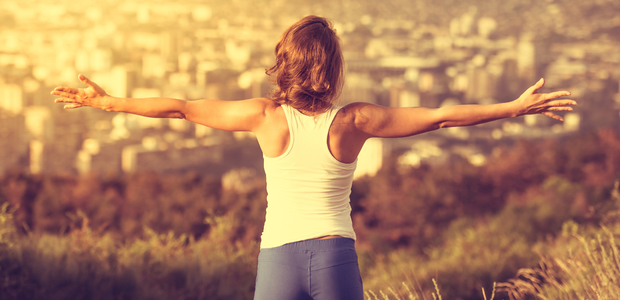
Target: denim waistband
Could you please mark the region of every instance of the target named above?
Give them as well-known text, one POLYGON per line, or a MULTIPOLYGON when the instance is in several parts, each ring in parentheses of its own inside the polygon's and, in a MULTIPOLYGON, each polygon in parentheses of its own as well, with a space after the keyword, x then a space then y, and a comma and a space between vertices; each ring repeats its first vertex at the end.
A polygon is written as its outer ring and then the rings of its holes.
POLYGON ((287 251, 291 252, 304 251, 326 251, 338 249, 354 249, 355 244, 355 240, 350 238, 346 238, 342 237, 343 238, 320 239, 316 239, 299 241, 285 244, 281 246, 270 248, 262 248, 261 251, 265 250, 270 251, 287 251))

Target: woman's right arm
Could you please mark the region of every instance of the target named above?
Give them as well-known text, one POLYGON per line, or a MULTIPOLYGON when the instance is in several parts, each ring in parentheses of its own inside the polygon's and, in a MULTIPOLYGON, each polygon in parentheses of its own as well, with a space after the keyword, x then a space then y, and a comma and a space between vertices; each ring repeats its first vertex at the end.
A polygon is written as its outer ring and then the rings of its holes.
POLYGON ((88 106, 108 111, 123 112, 154 118, 179 118, 217 129, 232 131, 253 131, 263 122, 267 105, 273 105, 273 101, 266 99, 253 99, 238 101, 204 100, 189 101, 170 98, 122 98, 110 96, 99 86, 81 74, 78 79, 88 86, 87 88, 56 87, 51 94, 61 96, 54 102, 65 103, 64 109, 73 109, 88 106))

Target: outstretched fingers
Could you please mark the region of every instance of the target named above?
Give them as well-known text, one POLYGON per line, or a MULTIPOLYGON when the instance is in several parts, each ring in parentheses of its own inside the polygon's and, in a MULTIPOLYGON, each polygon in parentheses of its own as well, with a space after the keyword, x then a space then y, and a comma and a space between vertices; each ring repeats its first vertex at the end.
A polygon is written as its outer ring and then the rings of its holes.
POLYGON ((76 108, 83 106, 83 105, 79 99, 75 99, 64 97, 63 98, 59 98, 55 99, 54 103, 69 103, 64 106, 65 109, 69 109, 76 108))
POLYGON ((76 100, 69 98, 56 98, 55 101, 55 103, 76 103, 76 100))
POLYGON ((544 86, 545 82, 544 78, 541 78, 541 79, 528 89, 526 92, 528 92, 532 94, 534 94, 538 92, 538 90, 544 86))
MULTIPOLYGON (((73 108, 80 107, 83 105, 83 99, 79 95, 72 93, 66 92, 54 91, 52 94, 60 96, 62 98, 57 98, 55 99, 55 103, 70 103, 69 108, 73 108), (75 106, 77 107, 72 107, 75 106)), ((67 108, 67 105, 64 107, 67 108)))
POLYGON ((79 80, 86 85, 94 89, 99 86, 97 86, 97 85, 85 76, 83 74, 79 74, 78 77, 79 80))
MULTIPOLYGON (((554 100, 546 102, 546 107, 542 113, 542 114, 559 121, 565 121, 562 117, 552 112, 559 112, 574 111, 572 106, 577 104, 577 102, 573 100, 567 99, 561 99, 559 100, 554 100)), ((557 92, 560 93, 562 92, 557 92)))
POLYGON ((577 102, 573 100, 567 99, 561 99, 559 100, 548 101, 547 104, 547 105, 551 107, 568 106, 572 106, 577 105, 577 102))
POLYGON ((64 92, 66 93, 77 94, 79 93, 79 89, 78 88, 74 88, 68 87, 59 86, 59 87, 54 88, 54 90, 50 93, 54 95, 59 95, 64 92))
POLYGON ((552 112, 565 111, 572 111, 573 109, 571 106, 577 105, 577 102, 571 99, 560 99, 564 97, 572 95, 567 91, 559 91, 548 93, 537 93, 545 84, 545 81, 542 77, 540 80, 526 90, 519 99, 525 107, 525 114, 541 114, 563 122, 563 118, 552 112))
POLYGON ((80 74, 79 79, 82 83, 88 86, 87 88, 76 88, 61 86, 59 86, 53 89, 50 94, 55 95, 60 97, 55 99, 55 103, 66 103, 64 107, 66 109, 72 109, 84 106, 93 106, 93 104, 97 104, 106 94, 104 90, 102 89, 95 83, 90 80, 84 75, 80 74))
POLYGON ((71 103, 73 104, 68 104, 63 107, 65 109, 72 109, 82 107, 82 105, 77 103, 71 103))
POLYGON ((578 104, 573 100, 567 99, 561 99, 559 100, 554 100, 546 102, 546 107, 542 113, 542 114, 559 121, 565 121, 562 117, 552 112, 562 112, 573 111, 572 105, 578 104))
POLYGON ((566 96, 570 96, 571 94, 570 92, 566 91, 557 91, 555 92, 554 92, 546 94, 545 95, 548 100, 551 100, 566 96))
POLYGON ((573 111, 573 109, 572 107, 560 106, 555 106, 547 108, 548 111, 573 111))
POLYGON ((76 94, 78 93, 64 92, 54 92, 51 94, 56 95, 65 98, 74 99, 72 100, 76 100, 80 97, 76 94))
POLYGON ((573 107, 572 106, 558 105, 554 105, 547 108, 548 110, 561 111, 573 111, 573 107))
POLYGON ((554 119, 558 120, 559 121, 564 121, 564 119, 560 116, 548 111, 544 112, 542 114, 554 119))

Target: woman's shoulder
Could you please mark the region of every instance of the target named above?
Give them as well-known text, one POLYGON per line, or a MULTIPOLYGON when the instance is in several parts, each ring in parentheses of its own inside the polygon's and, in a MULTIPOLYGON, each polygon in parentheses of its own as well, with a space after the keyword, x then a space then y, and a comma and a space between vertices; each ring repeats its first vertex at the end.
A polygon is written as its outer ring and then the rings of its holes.
POLYGON ((258 105, 264 106, 266 108, 274 108, 279 106, 281 105, 277 103, 273 100, 268 98, 254 98, 250 99, 242 100, 244 101, 258 105))
POLYGON ((242 100, 245 105, 245 109, 251 110, 253 111, 260 112, 265 115, 267 115, 273 112, 281 106, 281 105, 277 103, 271 99, 267 98, 253 98, 251 99, 242 100))
MULTIPOLYGON (((337 113, 334 119, 334 124, 339 127, 355 127, 355 123, 360 113, 360 109, 365 103, 355 102, 344 105, 338 109, 337 113)), ((350 131, 350 129, 346 130, 346 131, 350 131)))
POLYGON ((360 132, 365 132, 368 126, 380 120, 384 111, 389 108, 371 103, 363 102, 354 102, 346 105, 342 108, 337 116, 337 120, 339 124, 346 124, 351 131, 360 132))
POLYGON ((269 98, 257 98, 253 99, 245 100, 257 107, 256 111, 260 111, 264 121, 268 123, 285 121, 284 105, 282 105, 269 98))
POLYGON ((355 121, 365 117, 365 110, 367 110, 369 106, 374 108, 376 105, 371 103, 361 102, 354 102, 345 105, 340 109, 339 113, 340 117, 343 121, 345 120, 349 122, 354 123, 355 121))

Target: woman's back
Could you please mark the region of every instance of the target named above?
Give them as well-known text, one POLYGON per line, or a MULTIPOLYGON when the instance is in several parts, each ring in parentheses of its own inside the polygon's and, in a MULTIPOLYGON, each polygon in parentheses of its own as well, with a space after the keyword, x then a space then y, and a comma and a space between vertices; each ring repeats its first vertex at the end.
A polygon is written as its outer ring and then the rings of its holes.
MULTIPOLYGON (((339 110, 330 126, 327 140, 325 142, 328 146, 330 152, 335 159, 343 163, 351 163, 355 161, 363 145, 365 138, 361 137, 354 124, 355 118, 354 112, 351 108, 353 105, 346 106, 339 110)), ((289 125, 286 119, 283 107, 269 99, 259 99, 265 102, 264 123, 254 131, 256 135, 262 151, 266 157, 277 157, 284 153, 288 147, 290 139, 289 125)), ((305 115, 315 117, 324 113, 314 113, 298 111, 305 115)))

